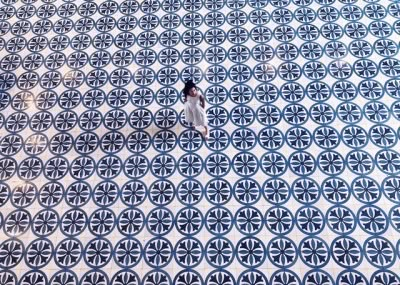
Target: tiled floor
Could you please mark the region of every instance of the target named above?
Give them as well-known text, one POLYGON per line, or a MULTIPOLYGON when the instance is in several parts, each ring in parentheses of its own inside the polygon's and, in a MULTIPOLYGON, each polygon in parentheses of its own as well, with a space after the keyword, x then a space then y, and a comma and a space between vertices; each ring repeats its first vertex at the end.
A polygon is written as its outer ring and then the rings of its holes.
POLYGON ((85 284, 143 284, 147 285, 186 284, 350 284, 400 284, 400 56, 400 3, 395 1, 327 0, 131 0, 122 1, 0 0, 0 284, 85 284), (197 83, 207 100, 210 140, 204 142, 199 133, 185 127, 181 88, 190 77, 197 83))

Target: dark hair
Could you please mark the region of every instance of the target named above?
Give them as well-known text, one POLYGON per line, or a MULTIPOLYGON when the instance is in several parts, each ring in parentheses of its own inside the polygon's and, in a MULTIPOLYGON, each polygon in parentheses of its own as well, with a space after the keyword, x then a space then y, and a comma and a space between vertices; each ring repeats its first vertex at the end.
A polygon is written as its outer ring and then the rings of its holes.
POLYGON ((193 87, 197 88, 196 84, 191 80, 188 80, 185 84, 185 86, 183 90, 183 91, 184 96, 185 100, 190 91, 193 87))

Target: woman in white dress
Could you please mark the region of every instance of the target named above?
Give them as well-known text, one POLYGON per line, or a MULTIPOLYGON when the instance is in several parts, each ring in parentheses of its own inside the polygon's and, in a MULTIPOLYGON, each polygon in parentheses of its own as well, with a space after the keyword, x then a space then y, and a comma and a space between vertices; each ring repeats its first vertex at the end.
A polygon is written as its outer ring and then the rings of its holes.
POLYGON ((185 120, 191 125, 195 127, 204 127, 205 131, 201 132, 206 140, 208 137, 208 133, 207 118, 205 110, 205 100, 204 96, 199 93, 196 86, 192 80, 188 80, 185 84, 183 91, 184 97, 184 104, 185 120))

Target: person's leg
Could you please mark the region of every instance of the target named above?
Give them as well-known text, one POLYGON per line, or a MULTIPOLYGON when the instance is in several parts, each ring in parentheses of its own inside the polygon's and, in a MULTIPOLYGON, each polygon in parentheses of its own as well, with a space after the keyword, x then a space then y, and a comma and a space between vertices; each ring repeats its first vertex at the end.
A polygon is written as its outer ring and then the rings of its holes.
POLYGON ((203 134, 205 139, 208 139, 208 125, 207 116, 206 112, 204 108, 202 108, 201 111, 201 115, 202 125, 204 128, 204 134, 203 134))
POLYGON ((185 109, 185 119, 188 124, 188 128, 191 129, 195 128, 194 127, 194 115, 192 110, 188 107, 186 108, 185 109))
POLYGON ((203 138, 207 140, 208 138, 208 126, 206 125, 204 125, 205 130, 203 136, 205 137, 203 138))

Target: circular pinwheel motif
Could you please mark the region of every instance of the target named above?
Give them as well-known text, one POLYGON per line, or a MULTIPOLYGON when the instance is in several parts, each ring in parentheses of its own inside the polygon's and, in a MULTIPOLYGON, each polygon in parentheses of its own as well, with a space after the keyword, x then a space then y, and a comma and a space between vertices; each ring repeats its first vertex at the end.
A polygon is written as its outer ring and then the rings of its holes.
POLYGON ((397 1, 315 0, 273 0, 142 0, 72 1, 0 0, 0 232, 0 284, 9 285, 109 285, 189 285, 400 284, 397 267, 400 256, 400 243, 396 235, 400 234, 400 45, 400 5, 397 1), (189 122, 183 106, 188 103, 182 85, 190 80, 195 83, 208 128, 189 122))

